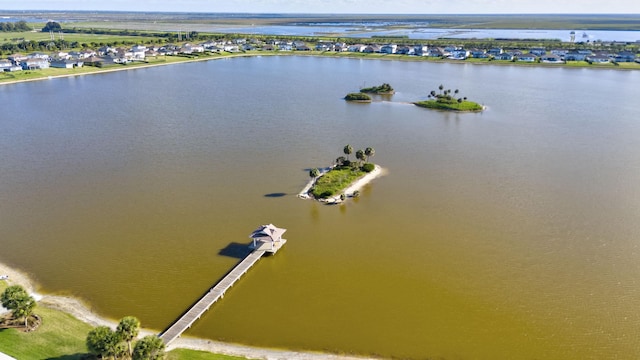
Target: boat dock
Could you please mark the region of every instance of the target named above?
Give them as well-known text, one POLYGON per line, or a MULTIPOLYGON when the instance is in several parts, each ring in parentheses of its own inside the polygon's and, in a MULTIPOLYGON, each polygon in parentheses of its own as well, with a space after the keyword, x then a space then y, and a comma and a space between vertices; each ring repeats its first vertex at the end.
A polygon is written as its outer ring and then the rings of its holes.
POLYGON ((249 248, 253 250, 225 276, 217 283, 201 298, 192 306, 177 320, 159 336, 163 341, 167 345, 180 336, 185 331, 209 309, 215 302, 224 297, 225 292, 230 288, 266 253, 275 254, 287 241, 281 238, 286 229, 277 228, 271 224, 262 226, 252 233, 251 237, 253 241, 249 248))

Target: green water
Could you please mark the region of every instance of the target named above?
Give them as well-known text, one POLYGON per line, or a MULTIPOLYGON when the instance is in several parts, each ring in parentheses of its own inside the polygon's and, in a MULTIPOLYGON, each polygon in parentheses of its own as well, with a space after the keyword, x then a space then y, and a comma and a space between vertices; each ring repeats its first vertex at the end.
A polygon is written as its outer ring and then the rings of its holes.
POLYGON ((272 57, 224 60, 0 87, 0 260, 32 274, 46 292, 71 294, 86 300, 94 310, 112 318, 135 314, 147 328, 164 329, 238 261, 227 250, 249 242, 248 236, 259 224, 272 223, 288 229, 285 249, 259 262, 186 334, 195 336, 259 346, 418 359, 433 358, 456 359, 634 359, 640 356, 639 219, 640 213, 640 141, 638 72, 459 65, 297 57, 272 57), (348 142, 356 149, 372 146, 377 151, 373 160, 389 172, 366 187, 359 199, 340 206, 326 206, 294 197, 307 181, 308 168, 328 165, 348 142), (423 98, 441 83, 489 107, 481 114, 439 113, 406 104, 423 98), (350 104, 340 100, 346 93, 388 81, 397 91, 390 103, 350 104))

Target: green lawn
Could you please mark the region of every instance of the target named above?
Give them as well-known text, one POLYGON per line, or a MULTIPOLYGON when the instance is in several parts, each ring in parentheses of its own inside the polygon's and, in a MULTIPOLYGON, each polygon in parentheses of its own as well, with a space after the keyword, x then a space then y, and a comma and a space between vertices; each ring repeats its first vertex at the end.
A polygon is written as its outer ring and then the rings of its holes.
MULTIPOLYGON (((164 41, 152 36, 130 36, 116 35, 94 34, 72 33, 63 33, 64 40, 70 42, 76 42, 89 44, 93 42, 96 43, 105 43, 117 41, 120 42, 125 41, 129 41, 137 43, 148 42, 153 41, 157 42, 164 41)), ((43 32, 37 31, 35 32, 0 32, 0 43, 4 43, 15 42, 11 39, 20 39, 24 38, 27 41, 49 41, 51 38, 49 32, 43 32)), ((58 40, 60 36, 58 33, 54 33, 55 40, 58 40)))
POLYGON ((415 105, 431 109, 453 111, 471 112, 476 111, 480 111, 483 109, 481 105, 477 103, 470 101, 463 101, 459 104, 457 101, 449 102, 442 102, 434 100, 423 101, 414 103, 415 105))
POLYGON ((316 183, 312 188, 310 192, 316 198, 327 198, 339 194, 354 181, 365 174, 365 172, 359 169, 354 170, 347 166, 347 167, 334 168, 317 179, 316 183))
MULTIPOLYGON (((0 351, 19 360, 34 360, 49 359, 80 360, 88 354, 85 342, 88 333, 92 327, 66 313, 44 307, 38 306, 33 312, 42 318, 42 324, 36 331, 25 333, 16 329, 0 329, 0 351)), ((244 358, 183 349, 177 349, 168 353, 167 360, 239 360, 244 358)), ((0 294, 7 286, 6 281, 0 281, 0 294)))

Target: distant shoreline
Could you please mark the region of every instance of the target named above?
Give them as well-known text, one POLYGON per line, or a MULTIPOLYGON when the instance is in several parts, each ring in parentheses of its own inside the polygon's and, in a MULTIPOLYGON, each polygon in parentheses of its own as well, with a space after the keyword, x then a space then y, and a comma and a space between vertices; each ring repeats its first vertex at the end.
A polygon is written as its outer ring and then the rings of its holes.
POLYGON ((440 59, 426 59, 422 57, 412 56, 408 56, 400 57, 396 55, 367 54, 357 53, 312 52, 304 53, 302 52, 262 51, 260 52, 226 54, 213 57, 207 56, 199 58, 191 58, 165 63, 138 64, 107 69, 96 68, 95 71, 91 71, 80 73, 73 73, 38 77, 29 79, 0 81, 0 86, 72 77, 117 72, 187 63, 242 57, 279 56, 292 56, 325 57, 335 58, 375 60, 393 61, 424 62, 438 64, 462 64, 481 65, 514 66, 546 68, 583 69, 626 71, 635 71, 640 70, 640 68, 628 68, 616 66, 615 67, 604 65, 579 65, 575 66, 563 64, 535 63, 504 61, 475 61, 440 59))

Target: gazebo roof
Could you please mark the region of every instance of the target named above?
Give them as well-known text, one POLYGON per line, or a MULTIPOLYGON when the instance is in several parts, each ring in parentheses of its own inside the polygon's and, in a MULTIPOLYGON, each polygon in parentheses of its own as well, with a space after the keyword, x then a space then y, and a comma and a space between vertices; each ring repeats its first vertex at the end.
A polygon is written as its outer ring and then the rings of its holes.
POLYGON ((272 224, 262 225, 252 233, 249 237, 253 239, 261 241, 270 242, 280 241, 282 236, 286 231, 286 229, 277 227, 272 224))

